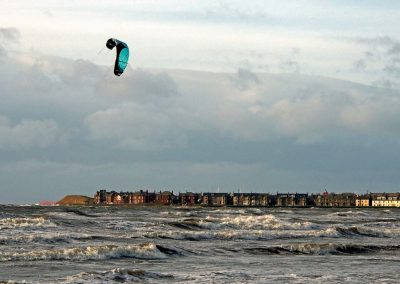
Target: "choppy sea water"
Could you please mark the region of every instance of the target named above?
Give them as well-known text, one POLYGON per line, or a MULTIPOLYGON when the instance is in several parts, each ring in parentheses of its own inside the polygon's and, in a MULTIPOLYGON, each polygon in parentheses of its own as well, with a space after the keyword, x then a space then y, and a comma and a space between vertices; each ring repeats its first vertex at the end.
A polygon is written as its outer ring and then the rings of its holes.
POLYGON ((400 209, 332 209, 234 208, 106 207, 68 207, 0 206, 0 283, 199 283, 399 283, 400 251, 400 209))

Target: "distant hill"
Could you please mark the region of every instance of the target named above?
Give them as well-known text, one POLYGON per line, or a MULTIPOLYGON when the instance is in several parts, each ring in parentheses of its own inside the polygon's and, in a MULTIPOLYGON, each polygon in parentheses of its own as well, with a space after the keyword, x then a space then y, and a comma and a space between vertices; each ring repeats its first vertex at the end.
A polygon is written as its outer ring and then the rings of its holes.
POLYGON ((79 195, 67 195, 59 201, 56 203, 59 205, 89 205, 93 204, 93 198, 85 196, 79 195))

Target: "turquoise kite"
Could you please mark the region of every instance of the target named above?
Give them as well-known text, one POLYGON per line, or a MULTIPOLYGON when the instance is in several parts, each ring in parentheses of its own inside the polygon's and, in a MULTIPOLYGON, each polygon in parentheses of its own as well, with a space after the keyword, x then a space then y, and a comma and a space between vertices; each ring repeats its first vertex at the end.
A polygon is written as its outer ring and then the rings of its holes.
POLYGON ((129 49, 127 44, 123 42, 116 39, 110 38, 105 45, 111 50, 115 47, 116 47, 116 57, 114 69, 114 73, 116 76, 120 76, 124 71, 127 66, 129 57, 129 49))

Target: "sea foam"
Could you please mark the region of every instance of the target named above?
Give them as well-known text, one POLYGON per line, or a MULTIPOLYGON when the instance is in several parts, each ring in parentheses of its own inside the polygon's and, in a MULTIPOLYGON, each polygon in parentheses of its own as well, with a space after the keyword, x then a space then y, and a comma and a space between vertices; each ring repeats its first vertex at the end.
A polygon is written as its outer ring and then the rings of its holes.
POLYGON ((27 228, 27 227, 31 228, 40 227, 38 228, 49 227, 56 227, 57 225, 50 221, 42 217, 30 218, 16 217, 18 218, 6 218, 0 219, 0 229, 12 229, 21 227, 22 228, 27 228))
POLYGON ((12 253, 8 252, 0 253, 0 261, 26 261, 49 260, 101 260, 110 259, 127 258, 150 259, 162 259, 166 257, 157 247, 157 245, 153 243, 145 243, 145 244, 121 246, 110 245, 100 246, 76 247, 61 249, 44 250, 24 252, 14 252, 12 253))
POLYGON ((100 272, 85 272, 74 275, 67 278, 63 283, 67 284, 72 283, 110 283, 108 282, 117 283, 128 283, 137 282, 141 283, 146 282, 150 280, 154 280, 162 282, 165 280, 174 278, 172 275, 153 272, 149 272, 144 270, 124 269, 120 268, 116 268, 108 271, 100 272))
POLYGON ((318 228, 316 227, 318 226, 310 222, 302 221, 304 222, 290 222, 280 219, 275 216, 271 214, 267 214, 263 215, 242 215, 231 217, 232 216, 221 217, 223 218, 207 217, 206 219, 199 222, 199 225, 205 228, 216 229, 226 227, 236 228, 257 229, 266 229, 270 230, 279 229, 300 229, 298 230, 318 228))

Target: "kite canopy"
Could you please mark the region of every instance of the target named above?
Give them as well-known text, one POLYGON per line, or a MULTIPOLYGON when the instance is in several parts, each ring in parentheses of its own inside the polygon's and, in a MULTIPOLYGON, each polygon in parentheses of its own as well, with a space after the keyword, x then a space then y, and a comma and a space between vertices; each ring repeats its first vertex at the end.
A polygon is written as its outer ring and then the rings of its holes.
POLYGON ((123 42, 116 39, 111 38, 107 41, 106 45, 111 51, 115 46, 116 48, 116 58, 115 62, 114 73, 116 76, 120 76, 124 71, 128 63, 129 55, 129 49, 127 44, 123 42))

